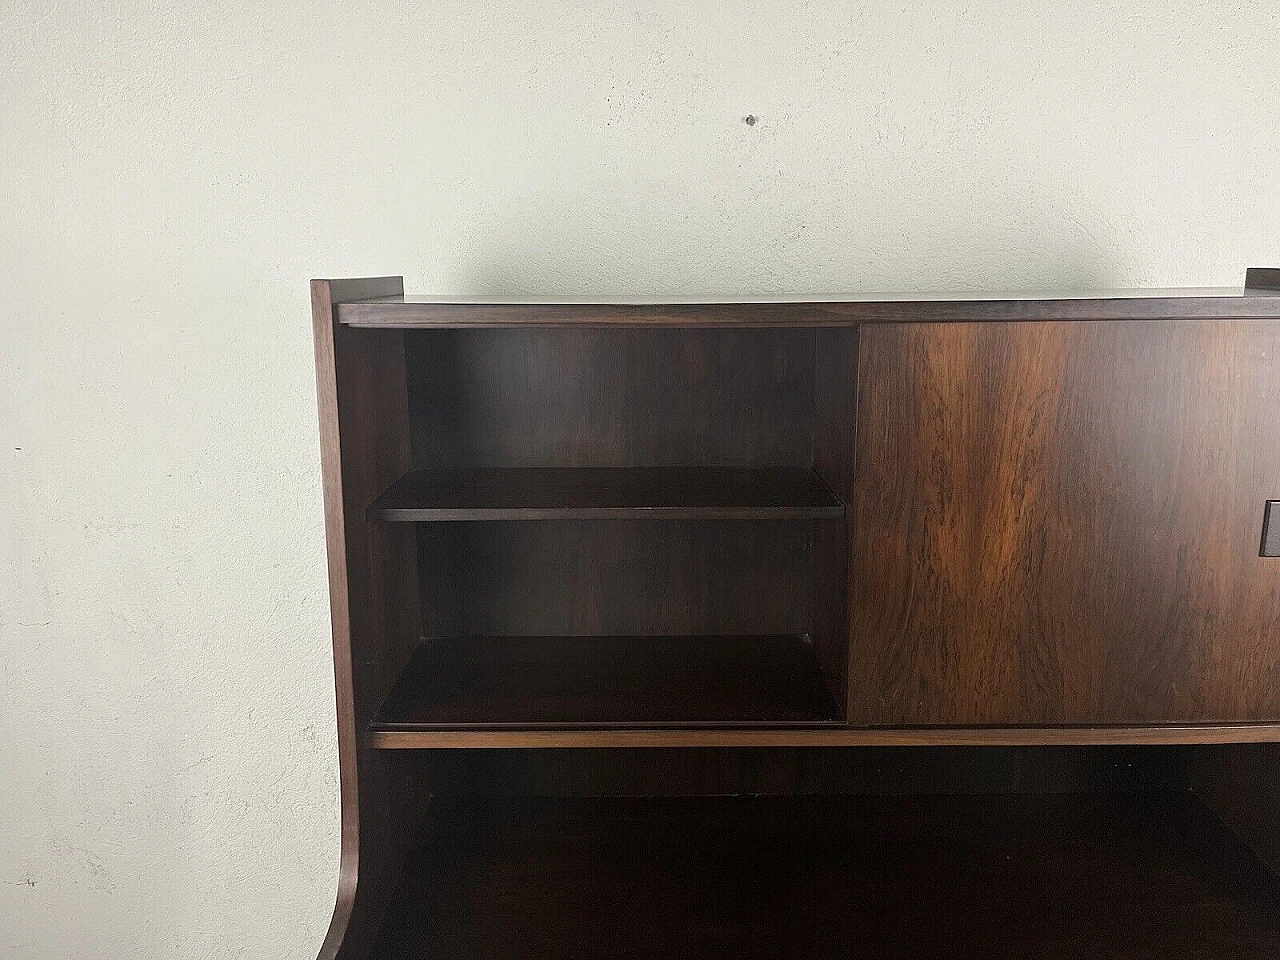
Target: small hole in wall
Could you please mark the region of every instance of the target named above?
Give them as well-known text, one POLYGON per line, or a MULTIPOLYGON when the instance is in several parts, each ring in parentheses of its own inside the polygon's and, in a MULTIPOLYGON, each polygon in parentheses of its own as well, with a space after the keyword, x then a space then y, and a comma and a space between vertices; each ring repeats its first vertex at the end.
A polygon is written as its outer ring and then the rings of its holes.
POLYGON ((754 115, 749 114, 743 118, 745 123, 749 126, 753 126, 757 124, 759 118, 754 115))

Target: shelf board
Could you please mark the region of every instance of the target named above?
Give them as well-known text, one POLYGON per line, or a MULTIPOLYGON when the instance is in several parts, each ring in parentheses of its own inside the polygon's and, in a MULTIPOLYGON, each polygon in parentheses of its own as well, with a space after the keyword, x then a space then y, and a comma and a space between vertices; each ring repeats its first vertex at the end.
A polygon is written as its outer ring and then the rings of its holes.
POLYGON ((720 747, 724 748, 771 747, 963 746, 967 747, 1181 745, 1280 743, 1280 725, 1259 723, 1140 726, 974 727, 855 728, 836 725, 821 728, 735 729, 439 729, 371 730, 366 741, 374 749, 475 749, 720 747))
POLYGON ((426 827, 396 890, 371 954, 388 960, 446 956, 454 960, 607 956, 617 959, 894 957, 898 960, 1142 958, 1263 960, 1280 956, 1280 911, 1274 875, 1190 794, 857 797, 746 797, 641 799, 435 798, 428 809, 426 827))
POLYGON ((811 644, 798 635, 743 636, 458 637, 425 640, 405 668, 370 729, 373 733, 481 730, 660 728, 811 726, 841 723, 841 710, 828 691, 811 644))
POLYGON ((799 468, 506 468, 410 471, 369 507, 370 519, 409 522, 473 520, 609 520, 632 519, 677 520, 787 520, 842 517, 845 507, 813 470, 799 468))

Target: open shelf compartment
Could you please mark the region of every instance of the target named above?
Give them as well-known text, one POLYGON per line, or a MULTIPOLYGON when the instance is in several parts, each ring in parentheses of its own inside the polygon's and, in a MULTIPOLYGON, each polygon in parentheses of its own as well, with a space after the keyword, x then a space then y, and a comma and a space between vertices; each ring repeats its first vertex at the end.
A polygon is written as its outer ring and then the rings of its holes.
POLYGON ((646 798, 445 798, 432 802, 418 851, 412 858, 372 954, 387 960, 444 956, 452 960, 607 956, 615 958, 896 958, 900 960, 1145 958, 1262 960, 1280 956, 1280 909, 1273 877, 1256 857, 1188 792, 1127 795, 646 798))
POLYGON ((843 724, 847 708, 847 544, 855 340, 849 331, 680 329, 415 329, 402 334, 409 461, 361 507, 379 539, 415 541, 422 647, 389 667, 408 661, 367 732, 377 736, 457 732, 531 732, 829 728, 843 724))
POLYGON ((827 688, 812 645, 802 635, 747 636, 457 637, 425 640, 406 667, 371 728, 373 732, 463 729, 575 729, 825 726, 841 724, 842 712, 827 688))

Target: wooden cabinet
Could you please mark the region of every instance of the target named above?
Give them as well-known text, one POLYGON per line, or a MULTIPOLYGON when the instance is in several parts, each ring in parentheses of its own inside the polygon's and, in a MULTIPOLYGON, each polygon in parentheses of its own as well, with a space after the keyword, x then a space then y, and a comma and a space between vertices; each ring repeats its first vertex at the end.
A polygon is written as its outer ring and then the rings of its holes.
POLYGON ((857 464, 852 497, 852 635, 849 718, 854 724, 1147 724, 1280 720, 1280 561, 1258 556, 1264 504, 1280 492, 1280 324, 1268 321, 1092 322, 874 324, 862 330, 859 360, 857 464))
POLYGON ((1280 952, 1280 558, 1262 557, 1264 505, 1280 496, 1280 273, 1256 271, 1249 289, 1049 298, 852 298, 806 302, 681 304, 449 303, 403 296, 400 278, 312 283, 343 804, 339 899, 321 960, 628 958, 1126 958, 1270 960, 1280 952))

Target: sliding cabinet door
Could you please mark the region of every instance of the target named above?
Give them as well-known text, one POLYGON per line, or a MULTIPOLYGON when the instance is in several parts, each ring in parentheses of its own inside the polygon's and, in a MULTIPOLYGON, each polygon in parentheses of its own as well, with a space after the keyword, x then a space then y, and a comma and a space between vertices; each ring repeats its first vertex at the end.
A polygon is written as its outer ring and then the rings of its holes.
POLYGON ((1265 501, 1280 497, 1280 322, 1119 322, 867 324, 860 335, 856 457, 852 504, 850 719, 858 725, 975 724, 1142 724, 1280 720, 1280 560, 1259 557, 1265 501))

